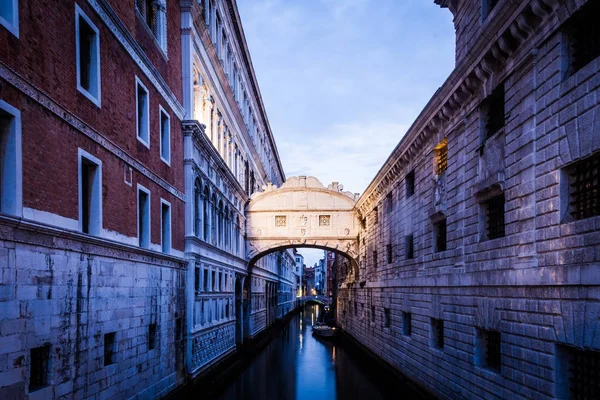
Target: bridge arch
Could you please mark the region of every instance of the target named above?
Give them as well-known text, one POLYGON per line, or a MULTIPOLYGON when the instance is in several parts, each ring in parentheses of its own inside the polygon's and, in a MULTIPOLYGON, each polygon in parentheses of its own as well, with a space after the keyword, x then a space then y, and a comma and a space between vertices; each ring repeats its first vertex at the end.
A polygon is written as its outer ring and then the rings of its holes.
POLYGON ((300 176, 289 178, 279 187, 269 184, 263 187, 263 191, 253 194, 247 207, 246 235, 249 263, 250 267, 257 260, 267 254, 288 248, 310 247, 330 250, 343 255, 350 260, 353 267, 358 265, 358 237, 360 222, 355 206, 358 194, 343 191, 343 187, 335 182, 326 187, 315 177, 300 176))

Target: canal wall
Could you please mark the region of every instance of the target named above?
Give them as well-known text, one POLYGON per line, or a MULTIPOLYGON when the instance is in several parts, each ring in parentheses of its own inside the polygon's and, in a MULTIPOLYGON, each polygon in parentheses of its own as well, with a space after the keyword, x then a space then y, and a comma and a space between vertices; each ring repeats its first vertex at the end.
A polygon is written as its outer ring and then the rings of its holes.
POLYGON ((0 268, 2 280, 0 286, 0 399, 105 398, 160 397, 184 381, 183 322, 185 303, 184 289, 185 263, 181 259, 76 233, 69 233, 33 223, 4 218, 0 219, 0 268))
POLYGON ((535 1, 501 2, 486 17, 479 1, 435 1, 453 12, 457 33, 457 63, 455 69, 423 110, 357 203, 361 219, 359 267, 346 263, 339 266, 340 287, 337 302, 337 322, 349 334, 374 353, 438 397, 450 399, 538 399, 599 397, 586 382, 596 382, 600 377, 594 365, 600 350, 600 277, 600 218, 597 205, 598 161, 600 157, 600 64, 596 54, 582 62, 571 46, 581 38, 579 28, 596 24, 586 16, 598 16, 598 3, 590 1, 535 1))
POLYGON ((252 361, 279 333, 301 309, 301 307, 295 307, 290 309, 288 313, 281 318, 277 319, 270 326, 265 326, 258 332, 242 344, 239 348, 235 348, 213 359, 208 368, 204 368, 198 372, 195 376, 189 376, 185 383, 166 395, 166 400, 194 399, 198 397, 198 393, 201 391, 203 398, 211 399, 219 393, 223 392, 231 381, 249 365, 252 361))

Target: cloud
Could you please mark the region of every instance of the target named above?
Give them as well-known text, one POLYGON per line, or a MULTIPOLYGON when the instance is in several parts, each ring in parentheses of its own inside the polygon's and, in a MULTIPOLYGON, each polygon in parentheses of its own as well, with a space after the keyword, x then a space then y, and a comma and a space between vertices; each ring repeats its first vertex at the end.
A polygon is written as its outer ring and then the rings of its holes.
POLYGON ((304 257, 304 263, 305 263, 307 267, 313 267, 320 259, 324 257, 324 251, 319 249, 309 248, 298 248, 299 253, 303 255, 304 257))
POLYGON ((451 13, 430 2, 387 0, 238 0, 238 5, 267 113, 286 175, 314 175, 325 184, 338 181, 352 192, 363 192, 429 99, 446 78, 454 66, 454 30, 451 13))
POLYGON ((286 137, 278 141, 280 154, 284 162, 285 171, 287 176, 306 175, 314 175, 325 185, 335 181, 340 182, 350 192, 362 192, 375 175, 382 163, 389 155, 408 127, 391 121, 370 121, 365 123, 358 122, 337 124, 329 126, 318 132, 310 142, 304 142, 286 137))

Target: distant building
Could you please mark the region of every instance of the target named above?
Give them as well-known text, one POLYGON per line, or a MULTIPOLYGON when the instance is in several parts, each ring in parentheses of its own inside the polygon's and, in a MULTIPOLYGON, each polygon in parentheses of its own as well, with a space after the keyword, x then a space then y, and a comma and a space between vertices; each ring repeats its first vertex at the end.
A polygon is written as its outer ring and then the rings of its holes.
POLYGON ((333 269, 335 257, 335 253, 331 251, 325 251, 325 285, 324 289, 327 296, 333 296, 334 276, 333 269))
POLYGON ((321 258, 314 266, 315 272, 315 289, 318 295, 325 295, 327 290, 326 269, 326 265, 325 258, 321 258))
POLYGON ((295 254, 295 268, 294 273, 296 280, 296 296, 301 298, 304 294, 303 285, 303 278, 305 265, 304 262, 304 256, 300 253, 294 250, 295 254))
POLYGON ((313 267, 308 267, 304 269, 303 278, 303 290, 306 296, 307 295, 312 295, 316 294, 315 281, 315 268, 313 267))

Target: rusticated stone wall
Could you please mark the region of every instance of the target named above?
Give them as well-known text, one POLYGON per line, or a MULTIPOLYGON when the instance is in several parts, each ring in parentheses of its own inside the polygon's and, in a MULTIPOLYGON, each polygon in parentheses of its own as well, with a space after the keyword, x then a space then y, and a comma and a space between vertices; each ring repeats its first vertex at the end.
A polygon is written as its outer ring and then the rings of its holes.
MULTIPOLYGON (((337 271, 342 276, 336 313, 341 327, 379 356, 438 397, 451 399, 470 398, 534 398, 539 399, 570 398, 585 376, 572 370, 572 356, 597 357, 600 346, 598 325, 600 305, 600 216, 577 219, 572 216, 572 167, 576 162, 597 157, 600 150, 600 63, 596 58, 573 74, 567 73, 568 35, 562 27, 584 1, 530 1, 508 12, 490 14, 490 24, 507 27, 518 26, 488 37, 471 38, 475 50, 485 42, 493 49, 485 54, 484 69, 470 76, 469 68, 482 68, 476 64, 468 65, 478 54, 463 59, 417 120, 356 205, 364 221, 360 236, 360 259, 358 271, 347 267, 337 271), (504 128, 485 140, 486 99, 499 86, 504 85, 504 128), (488 239, 486 201, 499 194, 504 194, 504 237, 488 239), (447 138, 448 147, 448 169, 438 176, 436 146, 447 138), (491 365, 487 358, 490 332, 499 335, 499 365, 491 365), (447 226, 446 251, 436 249, 437 227, 445 218, 447 226), (414 170, 414 195, 407 195, 407 176, 414 170), (409 235, 413 235, 413 259, 407 249, 409 235), (467 79, 470 92, 458 90, 467 79), (513 35, 510 46, 506 47, 507 35, 513 35), (494 40, 505 40, 499 46, 494 40)), ((460 7, 478 7, 480 2, 465 2, 453 11, 462 16, 475 13, 460 7)), ((584 368, 594 380, 593 368, 584 368)))
POLYGON ((83 235, 62 233, 21 222, 18 229, 5 219, 1 221, 0 252, 0 331, 0 399, 93 398, 130 398, 136 395, 146 398, 156 398, 174 388, 184 377, 183 349, 182 344, 184 308, 184 264, 178 259, 129 247, 106 243, 83 235), (30 387, 32 349, 49 345, 49 385, 33 391, 30 387), (115 333, 114 354, 110 365, 105 364, 104 336, 110 333, 115 333), (156 324, 153 348, 150 344, 150 324, 156 324))

